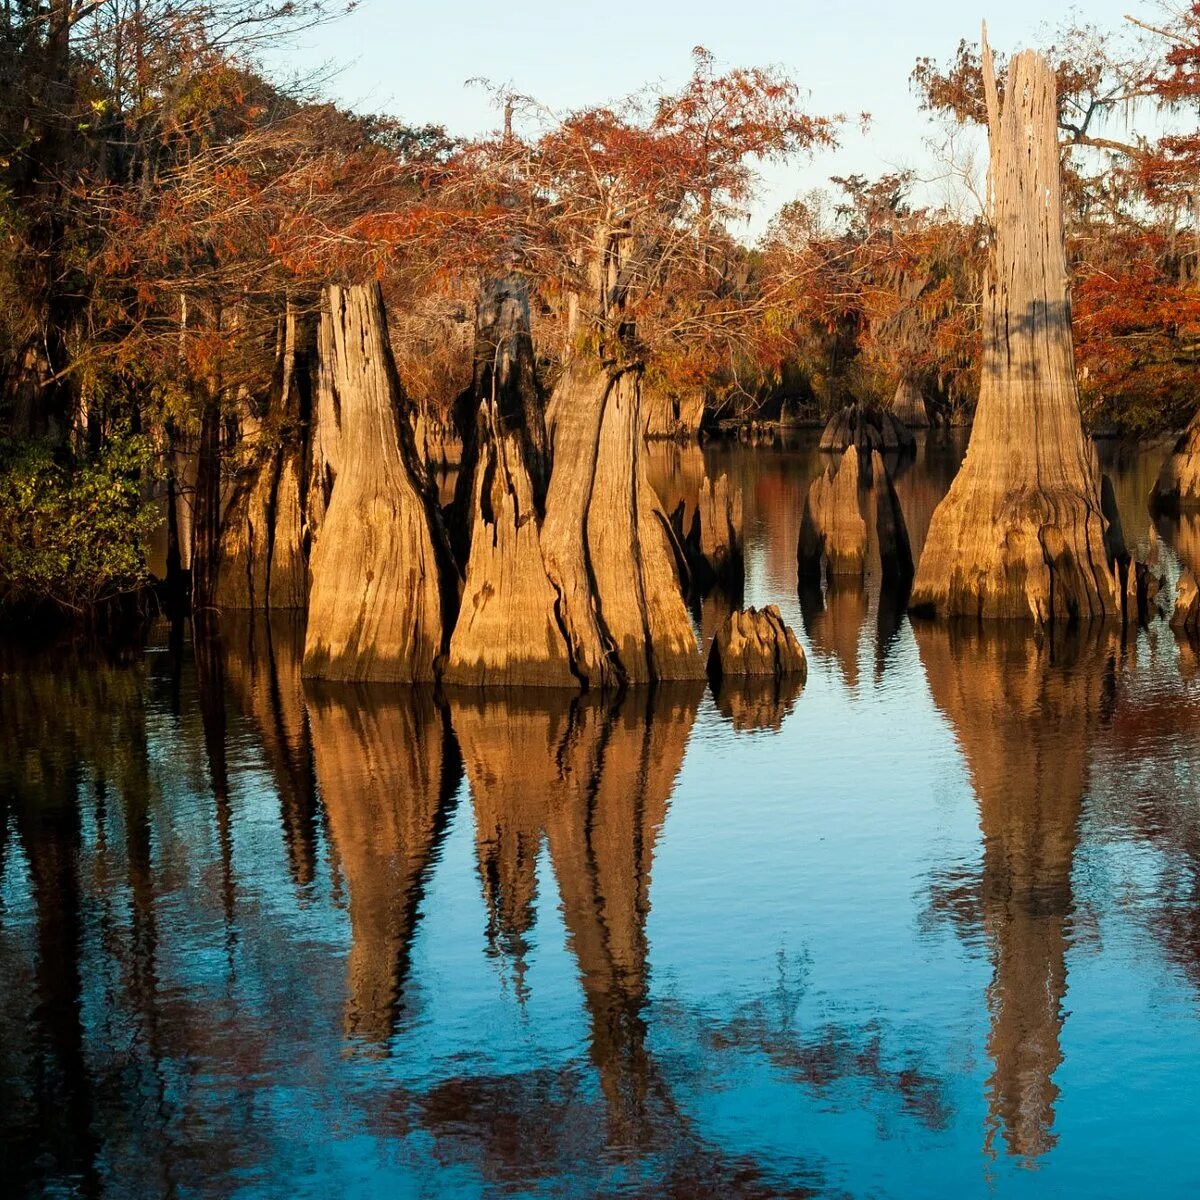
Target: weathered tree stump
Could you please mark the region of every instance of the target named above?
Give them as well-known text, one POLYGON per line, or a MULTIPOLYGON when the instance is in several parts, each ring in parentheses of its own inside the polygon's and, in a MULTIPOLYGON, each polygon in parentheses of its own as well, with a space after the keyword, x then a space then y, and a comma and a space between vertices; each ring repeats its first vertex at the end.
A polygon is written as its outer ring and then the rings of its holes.
POLYGON ((1162 467, 1150 496, 1150 506, 1153 514, 1176 514, 1184 510, 1200 508, 1200 411, 1198 411, 1176 443, 1171 454, 1162 467))
POLYGON ((422 465, 418 462, 406 409, 408 403, 395 371, 380 288, 372 285, 328 289, 329 311, 321 317, 330 326, 322 341, 332 350, 332 382, 338 410, 338 473, 311 557, 312 581, 303 671, 306 677, 394 682, 433 681, 437 675, 457 603, 456 578, 439 512, 422 465))
MULTIPOLYGON (((732 486, 726 473, 722 473, 714 484, 705 476, 701 482, 697 505, 684 546, 689 568, 698 586, 705 592, 717 583, 739 589, 744 581, 743 504, 741 489, 732 486)), ((673 513, 671 520, 672 529, 678 534, 682 526, 682 511, 678 510, 678 520, 673 513)))
POLYGON ((1196 578, 1188 568, 1184 568, 1181 572, 1176 588, 1176 603, 1170 623, 1172 629, 1194 639, 1200 638, 1200 588, 1198 588, 1196 578))
POLYGON ((802 520, 798 548, 800 577, 819 582, 823 569, 827 577, 877 575, 885 582, 906 586, 912 575, 912 560, 903 514, 882 455, 872 450, 864 473, 861 451, 851 446, 837 463, 829 465, 810 487, 802 520))
POLYGON ((852 404, 831 415, 824 429, 819 444, 819 450, 840 453, 853 446, 866 451, 877 450, 886 453, 909 453, 915 449, 915 439, 910 431, 893 413, 864 405, 852 404))
POLYGON ((695 438, 699 431, 704 417, 705 395, 701 389, 692 389, 679 393, 671 393, 659 388, 645 389, 642 400, 644 435, 650 440, 676 440, 683 441, 695 438))
POLYGON ((1067 264, 1063 237, 1055 75, 1045 57, 1033 51, 1022 52, 1011 60, 1002 112, 985 37, 983 57, 989 119, 989 192, 994 233, 984 298, 984 338, 981 391, 969 447, 959 474, 932 518, 912 592, 911 607, 944 616, 1033 619, 1042 622, 1120 616, 1121 602, 1107 555, 1097 456, 1082 427, 1074 366, 1067 264))
POLYGON ((570 364, 552 395, 548 414, 553 460, 542 532, 542 551, 573 672, 590 686, 703 678, 694 631, 684 605, 676 563, 679 551, 666 515, 647 479, 640 416, 640 378, 636 369, 616 370, 585 360, 570 364))
POLYGON ((773 676, 796 675, 807 678, 807 663, 804 651, 791 629, 785 624, 777 606, 769 605, 761 610, 753 608, 733 612, 717 630, 708 659, 708 672, 712 680, 750 676, 773 676))
POLYGON ((891 407, 891 415, 908 429, 929 428, 930 422, 924 399, 917 384, 911 378, 904 378, 899 382, 891 407))
POLYGON ((288 304, 278 340, 276 375, 262 420, 248 414, 243 425, 248 439, 261 441, 241 478, 223 518, 217 585, 217 605, 222 608, 275 610, 303 608, 308 601, 308 571, 306 512, 310 453, 308 434, 311 424, 316 364, 316 321, 288 304))
POLYGON ((510 276, 481 288, 477 325, 473 385, 457 404, 464 451, 455 502, 453 541, 465 564, 465 587, 444 676, 448 684, 577 687, 555 613, 556 595, 547 578, 541 552, 540 530, 549 462, 541 396, 536 377, 526 287, 518 277, 510 276))
POLYGON ((548 427, 552 466, 541 513, 522 444, 491 431, 484 441, 493 448, 490 467, 476 472, 476 526, 459 621, 451 646, 446 680, 456 683, 601 687, 703 677, 695 636, 683 600, 677 563, 681 553, 668 519, 646 477, 637 372, 613 370, 584 358, 569 364, 550 399, 548 427))

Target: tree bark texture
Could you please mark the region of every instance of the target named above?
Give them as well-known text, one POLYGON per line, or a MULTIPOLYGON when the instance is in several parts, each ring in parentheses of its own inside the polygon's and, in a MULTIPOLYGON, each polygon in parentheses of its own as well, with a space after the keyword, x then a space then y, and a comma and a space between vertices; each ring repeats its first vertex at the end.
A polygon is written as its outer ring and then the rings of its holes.
POLYGON ((989 115, 989 190, 994 231, 984 298, 984 338, 981 391, 969 447, 959 474, 932 518, 911 597, 911 607, 946 616, 1031 619, 1043 623, 1121 615, 1119 590, 1108 561, 1097 458, 1082 426, 1074 367, 1067 265, 1063 237, 1055 75, 1045 57, 1033 51, 1021 52, 1010 61, 1003 111, 998 98, 990 51, 984 44, 984 66, 989 115))
POLYGON ((638 372, 613 370, 585 355, 570 362, 552 394, 548 415, 551 470, 543 510, 540 514, 527 439, 501 428, 491 415, 480 422, 480 457, 475 481, 474 522, 463 602, 452 642, 446 678, 451 683, 605 687, 703 676, 695 636, 682 597, 677 568, 679 550, 665 513, 647 480, 640 417, 638 372))
POLYGON ((294 609, 306 606, 308 593, 308 539, 306 516, 310 454, 308 431, 312 420, 316 342, 316 325, 289 306, 281 327, 275 375, 263 420, 248 418, 246 431, 262 440, 236 489, 224 516, 217 594, 218 606, 232 609, 294 609))
POLYGON ((378 285, 328 288, 328 329, 322 340, 331 352, 332 401, 337 410, 339 470, 311 557, 312 579, 304 662, 305 677, 394 682, 433 681, 437 675, 457 605, 456 578, 440 514, 423 467, 418 461, 407 416, 408 401, 398 380, 389 341, 382 297, 378 285))

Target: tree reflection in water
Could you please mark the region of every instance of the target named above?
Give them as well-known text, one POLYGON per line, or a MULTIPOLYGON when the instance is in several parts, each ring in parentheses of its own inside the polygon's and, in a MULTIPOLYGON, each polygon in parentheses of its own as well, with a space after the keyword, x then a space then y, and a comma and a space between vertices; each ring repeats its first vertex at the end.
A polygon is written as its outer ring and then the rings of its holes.
MULTIPOLYGON (((1161 765, 1193 761, 1198 697, 1174 666, 1174 643, 1162 629, 1125 643, 1102 637, 1042 645, 928 625, 896 625, 886 671, 912 670, 947 721, 969 770, 982 836, 979 864, 935 873, 921 906, 962 934, 958 958, 986 957, 992 980, 969 997, 989 1066, 975 1080, 924 1016, 841 995, 816 956, 780 953, 777 983, 734 959, 727 991, 693 997, 675 965, 652 975, 667 927, 696 937, 662 862, 669 831, 714 797, 675 792, 695 741, 771 755, 807 717, 803 698, 748 692, 711 701, 696 689, 658 688, 612 697, 454 694, 300 683, 296 622, 230 621, 180 651, 175 640, 130 663, 106 663, 91 654, 4 659, 0 704, 0 1163, 9 1193, 139 1196, 326 1191, 350 1179, 435 1191, 466 1177, 479 1192, 747 1197, 857 1194, 865 1184, 836 1138, 862 1135, 924 1147, 980 1141, 969 1095, 986 1095, 985 1145, 1017 1163, 1047 1162, 1062 1136, 1063 1030, 1070 953, 1080 925, 1078 863, 1084 830, 1153 848, 1157 874, 1131 911, 1162 958, 1200 989, 1200 836, 1186 787, 1164 788, 1161 765), (463 1021, 456 970, 474 955, 491 1014, 573 1009, 582 1032, 564 1040, 524 1021, 516 1051, 481 1026, 467 1054, 439 1041, 442 1022, 463 1021), (557 952, 577 980, 565 1003, 546 973, 557 952), (729 726, 784 731, 759 743, 725 737, 729 726), (789 1150, 758 1130, 797 1120, 789 1150), (822 1120, 841 1123, 830 1144, 805 1131, 822 1120), (468 916, 447 926, 442 897, 468 916), (1144 669, 1162 660, 1171 668, 1149 683, 1144 669), (561 917, 566 946, 545 936, 561 917), (446 950, 447 927, 465 941, 446 950)), ((853 679, 860 647, 876 634, 879 599, 861 592, 827 596, 811 627, 815 654, 830 653, 853 679)), ((732 840, 747 795, 721 795, 732 840)), ((719 881, 727 851, 719 839, 702 847, 719 881)), ((748 885, 765 922, 788 923, 748 885)), ((859 672, 854 704, 868 700, 871 683, 859 672)), ((776 781, 758 773, 745 786, 770 790, 776 781)))
POLYGON ((981 932, 993 962, 993 978, 987 994, 991 1025, 987 1048, 994 1067, 987 1084, 990 1119, 987 1147, 999 1131, 1010 1154, 1034 1160, 1055 1146, 1054 1109, 1060 1091, 1052 1078, 1062 1062, 1061 1037, 1067 981, 1066 958, 1074 913, 1072 873, 1090 752, 1102 728, 1110 726, 1116 697, 1118 643, 1115 631, 1077 632, 1035 645, 1025 630, 997 626, 986 631, 918 621, 913 627, 934 702, 950 721, 969 768, 979 808, 984 855, 980 872, 934 881, 933 907, 950 915, 968 937, 981 932))

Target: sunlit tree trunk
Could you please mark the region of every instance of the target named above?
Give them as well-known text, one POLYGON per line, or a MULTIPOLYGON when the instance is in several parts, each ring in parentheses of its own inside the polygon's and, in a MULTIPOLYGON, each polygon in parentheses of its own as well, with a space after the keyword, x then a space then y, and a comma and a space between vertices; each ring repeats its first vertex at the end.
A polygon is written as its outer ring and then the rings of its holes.
POLYGON ((440 514, 422 465, 418 461, 407 414, 408 401, 398 380, 390 346, 382 296, 378 285, 329 288, 329 311, 321 316, 330 326, 321 343, 333 353, 330 368, 337 401, 340 466, 311 558, 312 579, 304 663, 306 677, 402 682, 431 681, 437 677, 457 602, 456 578, 440 514))
POLYGON ((1082 427, 1074 367, 1067 265, 1063 238, 1055 76, 1045 57, 1028 50, 1011 61, 1002 111, 985 39, 984 55, 991 155, 989 179, 994 234, 984 299, 984 341, 981 392, 970 444, 960 472, 933 517, 914 584, 910 605, 942 615, 1033 619, 1043 623, 1121 615, 1118 590, 1108 562, 1096 455, 1082 427))

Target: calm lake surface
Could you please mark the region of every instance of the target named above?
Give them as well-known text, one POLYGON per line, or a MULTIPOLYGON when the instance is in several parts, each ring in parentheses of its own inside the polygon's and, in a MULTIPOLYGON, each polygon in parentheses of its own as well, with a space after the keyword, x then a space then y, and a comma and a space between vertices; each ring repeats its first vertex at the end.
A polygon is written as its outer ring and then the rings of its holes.
MULTIPOLYGON (((777 603, 804 643, 811 671, 804 691, 663 689, 613 702, 302 685, 297 625, 224 622, 219 646, 158 641, 120 663, 70 652, 31 658, 8 646, 0 667, 0 1195, 134 1197, 769 1197, 1193 1197, 1200 1183, 1200 662, 1160 620, 1122 640, 1119 631, 1039 646, 1025 636, 916 624, 869 590, 797 597, 796 546, 804 494, 821 461, 809 440, 795 447, 653 448, 653 476, 669 508, 726 469, 746 494, 747 604, 777 603)), ((1172 578, 1181 559, 1200 567, 1200 522, 1152 534, 1144 505, 1163 449, 1112 462, 1128 540, 1157 551, 1172 578)), ((930 437, 897 483, 915 549, 956 468, 963 439, 930 437)), ((698 613, 707 630, 723 609, 718 598, 698 613)))

